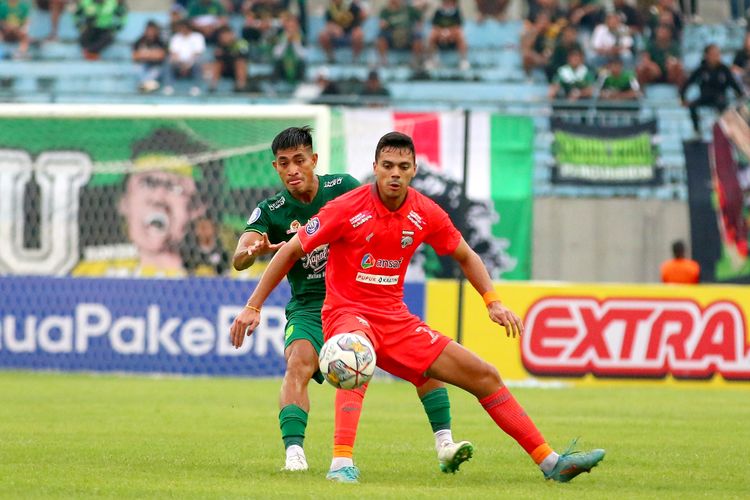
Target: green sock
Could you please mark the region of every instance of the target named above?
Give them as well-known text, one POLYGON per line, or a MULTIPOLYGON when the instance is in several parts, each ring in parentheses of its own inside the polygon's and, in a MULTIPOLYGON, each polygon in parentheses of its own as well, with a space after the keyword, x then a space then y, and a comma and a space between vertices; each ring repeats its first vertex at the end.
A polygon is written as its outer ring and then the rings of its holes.
POLYGON ((307 425, 308 415, 303 409, 296 405, 291 404, 282 408, 279 414, 279 421, 282 438, 286 449, 293 445, 303 446, 306 426, 307 425))
POLYGON ((442 387, 433 390, 423 396, 421 400, 433 431, 433 433, 442 430, 450 429, 451 418, 450 409, 450 402, 448 396, 447 388, 442 387))

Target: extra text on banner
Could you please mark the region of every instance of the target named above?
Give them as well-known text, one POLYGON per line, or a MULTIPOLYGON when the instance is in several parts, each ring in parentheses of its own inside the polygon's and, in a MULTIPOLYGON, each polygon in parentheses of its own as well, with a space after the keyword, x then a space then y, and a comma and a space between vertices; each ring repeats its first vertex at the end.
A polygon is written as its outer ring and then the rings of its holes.
MULTIPOLYGON (((506 338, 504 330, 476 312, 485 310, 481 298, 468 286, 466 291, 463 330, 464 344, 500 369, 505 378, 516 380, 531 377, 588 377, 596 379, 624 378, 670 380, 675 379, 694 380, 699 379, 750 380, 750 341, 745 311, 750 307, 750 291, 740 287, 707 286, 703 287, 679 287, 623 285, 570 285, 546 284, 501 284, 497 289, 505 303, 524 317, 526 331, 521 341, 506 338)), ((427 318, 435 328, 449 335, 455 335, 457 285, 451 282, 430 282, 427 291, 427 318)))

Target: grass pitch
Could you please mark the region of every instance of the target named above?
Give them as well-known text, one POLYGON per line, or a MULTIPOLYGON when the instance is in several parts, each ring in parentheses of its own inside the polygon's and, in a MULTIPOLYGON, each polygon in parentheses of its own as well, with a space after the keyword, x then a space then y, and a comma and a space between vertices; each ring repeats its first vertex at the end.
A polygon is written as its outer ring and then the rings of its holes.
POLYGON ((746 387, 671 387, 614 385, 553 390, 517 389, 513 391, 553 446, 562 450, 570 438, 580 435, 582 448, 603 447, 608 453, 602 465, 566 485, 548 483, 517 444, 498 430, 473 398, 457 389, 451 389, 454 438, 472 440, 476 447, 475 457, 454 476, 439 473, 431 431, 413 388, 409 384, 375 381, 368 392, 354 455, 363 475, 361 485, 332 484, 323 479, 330 460, 333 419, 333 389, 311 384, 312 411, 305 446, 311 469, 305 473, 280 473, 284 457, 277 424, 278 380, 206 379, 177 379, 0 372, 0 496, 10 498, 48 497, 253 498, 639 498, 747 498, 750 493, 748 446, 750 442, 750 390, 746 387))

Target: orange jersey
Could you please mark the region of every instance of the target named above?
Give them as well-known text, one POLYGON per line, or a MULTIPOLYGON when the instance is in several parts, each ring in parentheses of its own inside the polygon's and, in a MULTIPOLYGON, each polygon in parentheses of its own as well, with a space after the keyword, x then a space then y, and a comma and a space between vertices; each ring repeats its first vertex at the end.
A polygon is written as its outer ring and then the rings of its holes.
POLYGON ((406 310, 403 300, 403 288, 406 269, 416 249, 423 242, 433 247, 438 255, 452 254, 459 245, 461 236, 446 212, 428 197, 410 187, 403 205, 393 213, 385 207, 379 198, 375 185, 369 184, 355 189, 329 202, 297 232, 303 250, 307 253, 322 245, 329 244, 329 254, 326 269, 326 295, 322 311, 324 321, 329 311, 340 307, 363 312, 371 310, 376 312, 406 310))
POLYGON ((700 267, 696 261, 690 259, 683 258, 679 259, 672 259, 665 262, 661 268, 661 276, 664 283, 692 284, 699 283, 700 275, 700 267))

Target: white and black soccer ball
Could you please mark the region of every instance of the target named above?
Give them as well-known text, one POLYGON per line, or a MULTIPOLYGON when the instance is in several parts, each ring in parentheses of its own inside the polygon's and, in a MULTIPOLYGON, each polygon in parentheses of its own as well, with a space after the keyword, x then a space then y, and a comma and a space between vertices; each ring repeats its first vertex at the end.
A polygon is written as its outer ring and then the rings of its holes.
POLYGON ((351 333, 341 333, 333 336, 323 345, 319 357, 319 367, 326 380, 335 387, 348 390, 357 388, 366 383, 372 378, 376 367, 376 355, 372 344, 364 337, 351 333))

